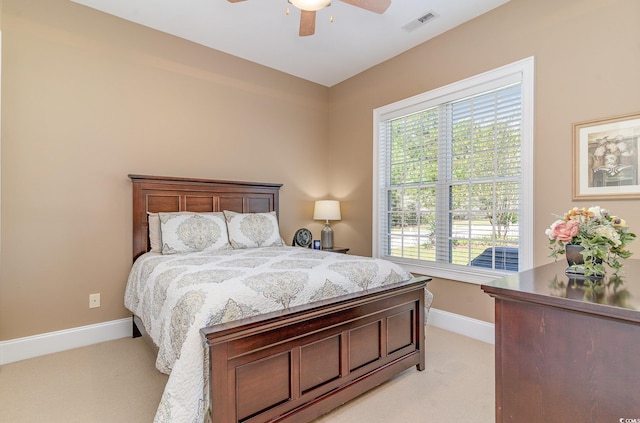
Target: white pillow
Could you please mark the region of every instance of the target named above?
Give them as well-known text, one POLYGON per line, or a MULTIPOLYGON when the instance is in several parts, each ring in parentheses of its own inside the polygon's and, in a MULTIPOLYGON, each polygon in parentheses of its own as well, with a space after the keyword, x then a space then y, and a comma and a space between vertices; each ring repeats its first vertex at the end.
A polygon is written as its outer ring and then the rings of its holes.
POLYGON ((160 221, 158 213, 152 213, 148 212, 148 228, 150 247, 150 252, 162 252, 161 227, 160 221))
POLYGON ((283 246, 284 243, 280 235, 277 217, 275 212, 261 213, 238 213, 226 210, 223 212, 226 220, 229 239, 232 248, 237 249, 276 246, 283 246))
POLYGON ((162 248, 162 254, 169 254, 221 250, 230 248, 224 216, 222 212, 204 213, 181 212, 167 213, 158 213, 161 226, 162 248))

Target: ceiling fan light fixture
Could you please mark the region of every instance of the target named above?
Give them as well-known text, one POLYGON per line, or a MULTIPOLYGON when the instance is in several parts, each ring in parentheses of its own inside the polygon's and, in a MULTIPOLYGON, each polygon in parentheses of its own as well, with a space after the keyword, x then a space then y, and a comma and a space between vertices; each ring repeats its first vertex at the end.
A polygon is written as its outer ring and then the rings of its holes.
POLYGON ((289 3, 302 10, 309 11, 317 11, 329 6, 331 4, 331 0, 289 0, 289 3))

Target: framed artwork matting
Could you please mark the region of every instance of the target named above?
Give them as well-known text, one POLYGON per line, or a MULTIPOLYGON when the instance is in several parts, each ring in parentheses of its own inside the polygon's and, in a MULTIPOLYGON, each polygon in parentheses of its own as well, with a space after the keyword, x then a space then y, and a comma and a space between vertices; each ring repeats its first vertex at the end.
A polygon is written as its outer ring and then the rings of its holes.
POLYGON ((578 123, 573 124, 573 200, 627 199, 640 198, 639 148, 640 134, 640 113, 578 123))

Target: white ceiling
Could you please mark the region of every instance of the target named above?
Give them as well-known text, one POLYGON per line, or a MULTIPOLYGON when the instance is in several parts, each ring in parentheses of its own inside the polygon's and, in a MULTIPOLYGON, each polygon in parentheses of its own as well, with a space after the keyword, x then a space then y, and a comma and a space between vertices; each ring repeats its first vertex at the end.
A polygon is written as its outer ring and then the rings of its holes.
POLYGON ((330 87, 509 1, 505 0, 393 0, 391 5, 382 16, 336 0, 327 8, 317 12, 315 36, 298 37, 300 11, 284 0, 249 0, 232 4, 225 0, 71 0, 76 2, 139 24, 195 42, 298 77, 330 87), (429 12, 438 16, 411 32, 404 31, 403 27, 429 12), (332 15, 335 22, 329 22, 332 15), (289 16, 284 12, 289 8, 289 16))

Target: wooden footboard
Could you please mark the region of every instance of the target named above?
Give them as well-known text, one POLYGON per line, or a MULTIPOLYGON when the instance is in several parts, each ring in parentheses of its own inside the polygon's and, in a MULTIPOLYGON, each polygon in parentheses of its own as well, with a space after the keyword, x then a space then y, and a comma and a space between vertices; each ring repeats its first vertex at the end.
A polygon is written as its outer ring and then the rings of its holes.
POLYGON ((208 328, 201 330, 209 349, 210 365, 210 418, 213 423, 241 422, 245 423, 270 422, 308 422, 389 379, 396 374, 415 365, 420 370, 425 369, 424 340, 424 291, 428 278, 420 278, 388 287, 372 290, 365 295, 349 295, 336 300, 317 303, 289 310, 286 314, 277 313, 208 328))

